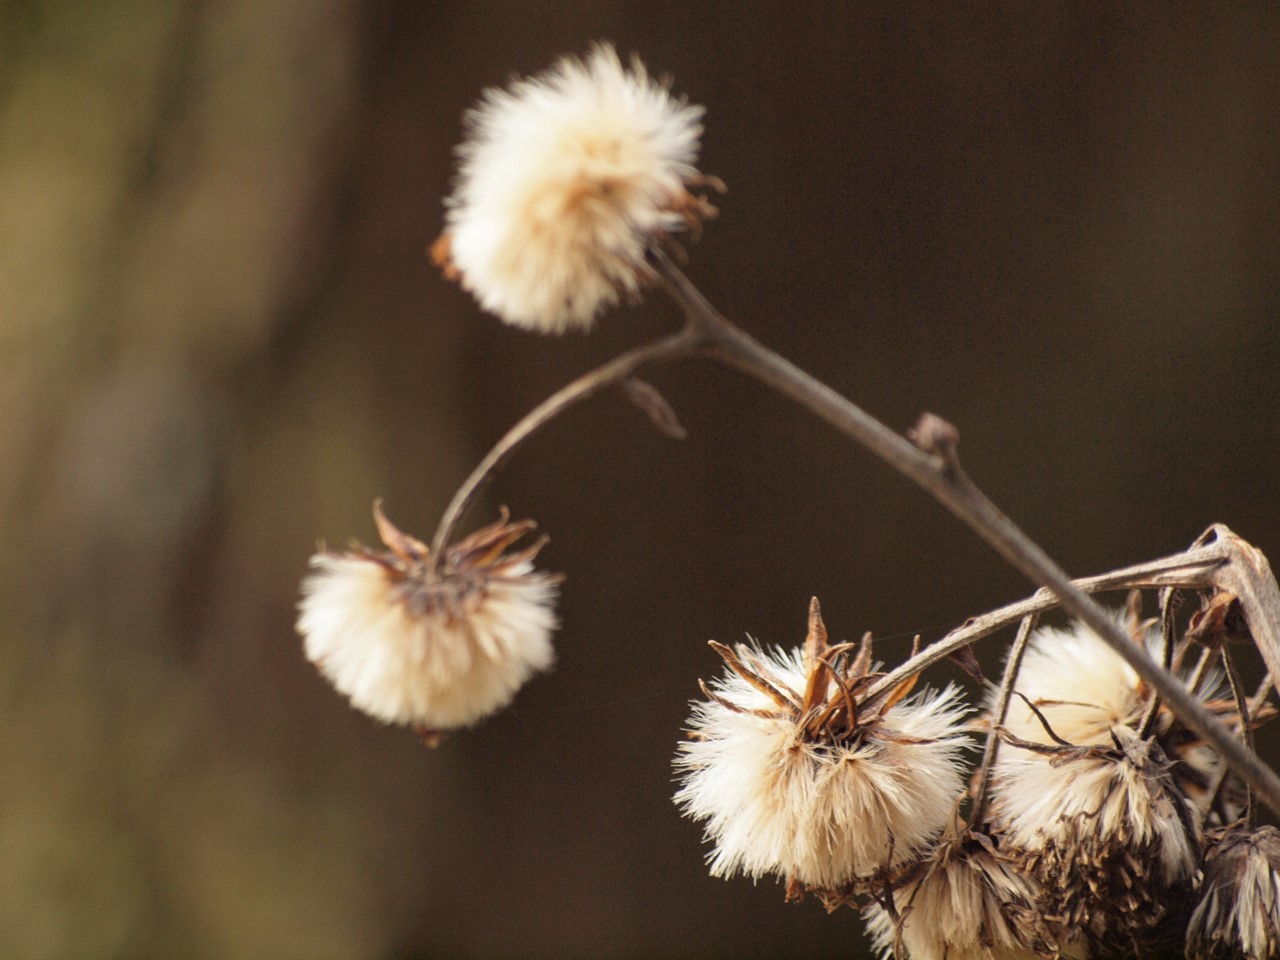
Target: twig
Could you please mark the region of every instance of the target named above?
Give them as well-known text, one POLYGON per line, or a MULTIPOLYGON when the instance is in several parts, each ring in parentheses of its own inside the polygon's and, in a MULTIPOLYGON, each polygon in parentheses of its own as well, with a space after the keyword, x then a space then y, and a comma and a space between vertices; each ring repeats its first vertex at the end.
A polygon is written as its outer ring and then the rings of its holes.
MULTIPOLYGON (((1113 647, 1169 706, 1177 717, 1209 743, 1276 813, 1280 814, 1280 777, 1242 744, 1186 690, 1177 678, 1154 661, 1128 637, 1110 615, 1070 582, 1068 575, 996 507, 958 466, 953 442, 941 457, 922 451, 850 402, 725 320, 664 254, 656 253, 652 257, 667 290, 683 310, 690 325, 707 330, 708 341, 701 351, 753 376, 810 410, 868 449, 933 496, 1033 583, 1050 589, 1068 611, 1113 647)), ((1270 572, 1262 555, 1253 550, 1246 570, 1240 572, 1241 588, 1234 591, 1242 598, 1251 589, 1259 607, 1280 613, 1280 592, 1271 578, 1269 594, 1261 574, 1270 572)), ((1280 667, 1280 618, 1266 624, 1267 638, 1256 637, 1272 671, 1280 667)))
POLYGON ((978 786, 969 820, 974 829, 981 829, 989 783, 1001 738, 998 730, 1004 726, 1013 689, 1031 633, 1034 628, 1039 615, 1032 613, 1023 618, 1013 645, 1010 650, 1001 682, 997 704, 992 714, 991 725, 985 744, 983 757, 977 773, 978 786))
MULTIPOLYGON (((1254 741, 1252 727, 1252 718, 1241 678, 1228 644, 1224 643, 1220 649, 1223 666, 1226 672, 1240 725, 1240 739, 1246 750, 1254 752, 1254 741)), ((1252 830, 1255 825, 1255 810, 1254 789, 1247 785, 1244 817, 1247 829, 1252 830)))
MULTIPOLYGON (((1160 649, 1162 664, 1167 671, 1173 669, 1173 664, 1175 642, 1174 637, 1175 602, 1176 590, 1170 587, 1161 589, 1159 596, 1161 636, 1162 645, 1160 649)), ((1158 716, 1161 702, 1159 696, 1152 696, 1138 725, 1139 738, 1145 739, 1150 736, 1158 716)), ((1193 691, 1198 680, 1184 684, 1189 689, 1193 691)), ((1206 666, 1206 659, 1201 658, 1200 667, 1206 666)))
POLYGON ((441 518, 431 545, 432 561, 438 571, 443 562, 445 546, 453 540, 458 525, 475 498, 524 442, 545 424, 569 408, 610 386, 626 379, 642 366, 675 360, 693 354, 704 338, 703 329, 689 323, 677 333, 626 352, 578 378, 545 400, 510 429, 490 451, 456 492, 441 518))
MULTIPOLYGON (((461 486, 443 514, 432 543, 432 562, 439 570, 447 546, 471 502, 527 438, 566 409, 624 379, 645 365, 701 354, 740 369, 803 406, 867 448, 925 490, 971 528, 1030 581, 1053 592, 1004 609, 1019 608, 1016 619, 1058 603, 1111 645, 1169 706, 1176 716, 1208 742, 1275 812, 1280 813, 1280 778, 1247 749, 1183 687, 1177 678, 1156 663, 1033 542, 980 491, 961 468, 957 452, 958 431, 940 418, 922 418, 916 434, 922 446, 913 445, 846 399, 761 344, 722 317, 663 252, 653 250, 649 256, 664 286, 685 314, 686 324, 679 332, 624 353, 569 384, 543 402, 506 433, 461 486)), ((1216 586, 1239 596, 1250 628, 1272 675, 1280 675, 1280 594, 1265 557, 1224 527, 1213 527, 1193 548, 1157 570, 1145 565, 1095 579, 1096 584, 1130 574, 1129 586, 1216 586), (1132 572, 1147 568, 1149 583, 1132 572)), ((868 698, 896 685, 943 656, 985 634, 971 622, 914 657, 870 688, 868 698)))
MULTIPOLYGON (((1151 588, 1171 582, 1186 588, 1207 588, 1212 586, 1213 571, 1223 562, 1221 552, 1211 547, 1196 547, 1184 552, 1100 575, 1073 581, 1077 589, 1090 594, 1122 589, 1151 588)), ((967 646, 1029 615, 1061 607, 1058 596, 1043 588, 1031 597, 970 619, 883 677, 868 692, 872 695, 949 656, 961 647, 967 646)))

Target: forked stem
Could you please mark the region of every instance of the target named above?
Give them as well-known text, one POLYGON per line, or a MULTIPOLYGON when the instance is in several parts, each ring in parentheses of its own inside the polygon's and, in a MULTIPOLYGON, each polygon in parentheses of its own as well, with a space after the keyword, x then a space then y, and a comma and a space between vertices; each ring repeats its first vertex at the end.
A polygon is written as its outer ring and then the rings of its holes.
MULTIPOLYGON (((1072 583, 1066 573, 985 496, 958 466, 954 439, 935 429, 932 437, 942 445, 930 452, 920 449, 793 364, 767 348, 724 319, 665 256, 657 255, 654 259, 668 291, 681 307, 690 323, 704 326, 713 336, 704 352, 745 372, 791 398, 861 444, 925 490, 974 531, 1035 585, 1051 589, 1063 608, 1107 642, 1152 687, 1180 720, 1209 743, 1276 813, 1280 815, 1280 777, 1239 742, 1172 674, 1156 663, 1128 637, 1115 620, 1072 583)), ((1264 641, 1260 645, 1270 664, 1277 651, 1264 641)))
MULTIPOLYGON (((922 421, 916 446, 849 401, 724 319, 662 251, 652 250, 649 258, 664 287, 685 314, 686 324, 678 333, 622 354, 556 392, 513 427, 484 458, 455 495, 441 519, 432 544, 432 561, 438 570, 457 527, 471 502, 526 439, 563 411, 627 377, 641 366, 701 354, 739 369, 790 398, 872 452, 934 497, 1033 583, 1052 592, 1059 604, 1113 647, 1154 690, 1180 720, 1207 741, 1272 810, 1280 815, 1280 778, 1199 703, 1174 675, 1152 660, 1104 610, 984 495, 959 466, 954 428, 935 418, 922 421)), ((1280 594, 1261 554, 1238 553, 1242 548, 1233 540, 1219 556, 1219 563, 1242 568, 1222 576, 1242 599, 1259 598, 1254 608, 1269 611, 1280 607, 1280 594)), ((1276 625, 1261 617, 1250 625, 1271 671, 1280 670, 1280 639, 1276 625)), ((937 643, 879 681, 868 697, 922 668, 936 656, 937 643)))
POLYGON ((561 413, 612 385, 622 382, 642 366, 670 361, 693 354, 704 338, 697 325, 687 324, 679 332, 628 351, 576 379, 545 400, 526 415, 507 432, 480 462, 456 492, 441 518, 431 544, 432 563, 437 571, 444 561, 446 546, 455 539, 457 528, 471 504, 526 440, 561 413))

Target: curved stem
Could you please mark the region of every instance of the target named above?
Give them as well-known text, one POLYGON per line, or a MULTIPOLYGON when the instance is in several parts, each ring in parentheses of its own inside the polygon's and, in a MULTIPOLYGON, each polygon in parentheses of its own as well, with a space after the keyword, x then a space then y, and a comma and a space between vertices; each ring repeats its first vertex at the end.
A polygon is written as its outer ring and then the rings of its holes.
MULTIPOLYGON (((1231 691, 1240 725, 1240 739, 1247 750, 1252 751, 1254 747, 1252 728, 1252 719, 1245 690, 1229 646, 1225 643, 1220 650, 1223 665, 1229 681, 1231 691)), ((1251 830, 1256 826, 1254 791, 1251 785, 1247 785, 1246 794, 1246 804, 1244 814, 1246 829, 1251 830)))
POLYGON ((921 450, 840 395, 722 318, 669 260, 658 254, 653 258, 667 289, 692 321, 697 317, 710 337, 704 352, 720 361, 736 367, 792 399, 867 448, 926 491, 973 530, 1031 582, 1051 590, 1066 610, 1106 641, 1146 680, 1184 723, 1207 741, 1243 779, 1255 787, 1271 809, 1280 814, 1280 777, 1247 749, 1183 687, 1178 679, 1154 661, 1130 639, 1110 615, 1073 584, 1065 572, 1032 541, 959 469, 954 437, 941 439, 941 456, 921 450))
POLYGON ((693 354, 705 339, 705 329, 697 324, 689 323, 676 333, 626 352, 576 379, 538 405, 507 432, 476 467, 457 491, 442 516, 431 544, 431 561, 437 570, 443 562, 445 547, 453 540, 458 525, 473 501, 525 441, 544 425, 572 406, 625 379, 644 365, 669 361, 693 354))
POLYGON ((983 755, 977 776, 978 786, 969 819, 974 828, 980 829, 984 817, 989 785, 1000 742, 999 730, 1004 725, 1013 689, 1030 636, 1036 624, 1038 614, 1030 614, 1023 618, 1013 645, 1010 651, 1000 686, 998 700, 991 717, 991 727, 988 733, 983 755))
MULTIPOLYGON (((1159 593, 1161 634, 1162 640, 1161 652, 1163 665, 1166 670, 1173 670, 1175 649, 1174 626, 1175 602, 1178 593, 1172 588, 1165 588, 1159 593)), ((1138 725, 1139 738, 1146 739, 1151 735, 1159 714, 1161 703, 1158 696, 1152 696, 1138 725)), ((1183 685, 1193 692, 1199 682, 1199 674, 1193 680, 1189 680, 1183 685)), ((1208 660, 1203 657, 1199 663, 1202 668, 1208 660)))
MULTIPOLYGON (((1037 614, 1061 606, 1058 596, 1043 588, 1031 597, 970 619, 888 673, 869 688, 867 697, 873 697, 965 647, 1031 614, 1037 614)), ((1093 577, 1076 580, 1074 585, 1085 593, 1091 593, 1136 588, 1151 588, 1168 584, 1190 589, 1211 587, 1213 573, 1223 562, 1222 550, 1212 546, 1198 547, 1157 560, 1093 577)))

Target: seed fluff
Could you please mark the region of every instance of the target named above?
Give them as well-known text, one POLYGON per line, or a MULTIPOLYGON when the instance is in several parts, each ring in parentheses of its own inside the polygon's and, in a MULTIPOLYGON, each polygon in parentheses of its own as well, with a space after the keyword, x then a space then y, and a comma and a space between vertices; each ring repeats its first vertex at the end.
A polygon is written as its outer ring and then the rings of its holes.
POLYGON ((445 730, 467 726, 505 706, 532 674, 548 667, 553 659, 551 635, 557 623, 553 611, 560 577, 535 570, 532 563, 544 540, 516 553, 506 549, 534 528, 531 521, 509 523, 506 516, 448 548, 438 570, 425 544, 393 527, 375 504, 375 518, 387 551, 375 551, 358 546, 346 553, 320 551, 311 558, 312 573, 304 580, 297 624, 306 655, 353 706, 382 721, 413 726, 429 743, 445 730))
POLYGON ((688 188, 724 186, 696 170, 703 109, 672 97, 665 86, 651 79, 638 59, 625 68, 613 47, 601 43, 583 61, 569 56, 539 76, 514 81, 507 89, 491 89, 466 116, 467 138, 458 148, 459 175, 447 205, 446 231, 433 248, 434 259, 487 309, 509 324, 545 333, 590 329, 599 313, 622 297, 635 298, 652 273, 644 261, 649 243, 697 225, 716 210, 688 188))
POLYGON ((694 704, 688 740, 681 744, 674 765, 683 784, 674 798, 688 817, 705 822, 711 874, 727 877, 740 872, 755 879, 771 873, 787 879, 789 896, 856 883, 911 858, 939 833, 963 788, 959 755, 967 744, 959 725, 965 710, 958 687, 907 697, 912 681, 869 699, 866 691, 881 674, 875 672, 868 637, 855 655, 851 644, 829 646, 816 599, 811 604, 809 631, 804 647, 790 651, 712 644, 728 666, 724 676, 703 689, 708 699, 694 704))

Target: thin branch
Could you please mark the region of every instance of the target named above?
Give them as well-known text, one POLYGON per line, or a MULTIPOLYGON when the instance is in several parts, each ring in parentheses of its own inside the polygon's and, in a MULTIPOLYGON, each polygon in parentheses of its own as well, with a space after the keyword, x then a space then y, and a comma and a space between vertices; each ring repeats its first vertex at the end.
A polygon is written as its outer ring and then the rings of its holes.
MULTIPOLYGON (((1073 581, 1078 589, 1088 594, 1134 588, 1151 588, 1171 582, 1186 588, 1207 588, 1212 586, 1214 572, 1223 562, 1222 551, 1210 546, 1202 546, 1152 561, 1096 576, 1073 581)), ((949 656, 958 649, 984 638, 1029 615, 1041 613, 1061 606, 1058 596, 1043 588, 1033 596, 971 619, 883 677, 870 691, 872 695, 882 689, 949 656)))
MULTIPOLYGON (((736 367, 792 399, 868 449, 925 490, 973 530, 1031 582, 1051 590, 1068 611, 1113 647, 1170 707, 1174 714, 1218 751, 1237 773, 1254 787, 1272 810, 1280 814, 1280 776, 1242 746, 1227 727, 1210 714, 1182 685, 1179 679, 1156 663, 1128 637, 1111 616, 1074 585, 1064 571, 987 498, 956 464, 954 447, 941 457, 922 451, 834 391, 725 320, 663 254, 652 255, 666 289, 683 310, 691 325, 705 329, 710 337, 702 352, 720 361, 736 367)), ((1266 641, 1255 633, 1269 668, 1276 671, 1280 666, 1280 618, 1269 623, 1266 641)), ((1260 597, 1268 591, 1260 576, 1266 560, 1255 550, 1242 585, 1260 597)), ((1269 596, 1262 597, 1262 607, 1274 599, 1273 609, 1280 613, 1280 591, 1271 579, 1269 596)))
MULTIPOLYGON (((1177 591, 1173 588, 1163 588, 1159 595, 1161 635, 1162 644, 1161 649, 1162 664, 1166 670, 1171 670, 1174 665, 1173 661, 1175 644, 1174 635, 1177 591)), ((1152 696, 1138 726, 1139 737, 1145 739, 1150 736, 1158 716, 1161 702, 1159 696, 1152 696)), ((1194 691, 1197 681, 1184 684, 1189 689, 1194 691)), ((1203 657, 1199 665, 1204 666, 1206 661, 1203 657)))
POLYGON ((432 561, 438 568, 443 561, 445 546, 454 539, 456 529, 472 502, 526 440, 547 423, 569 408, 610 386, 625 380, 643 366, 674 360, 695 354, 705 335, 700 325, 688 324, 677 333, 626 352, 578 378, 542 402, 508 431, 477 466, 455 494, 441 518, 432 542, 432 561))
MULTIPOLYGON (((1229 644, 1224 643, 1220 651, 1223 665, 1227 675, 1240 726, 1240 739, 1245 748, 1251 752, 1255 749, 1252 727, 1252 718, 1242 680, 1234 660, 1229 644)), ((1247 829, 1252 830, 1256 824, 1254 791, 1251 786, 1246 791, 1245 821, 1247 829)))
POLYGON ((1009 653, 999 690, 998 701, 992 713, 991 727, 988 732, 982 760, 977 773, 978 786, 969 820, 975 829, 981 829, 991 775, 1001 739, 999 729, 1004 726, 1013 689, 1030 636, 1035 627, 1038 615, 1033 613, 1022 619, 1017 635, 1009 653))

